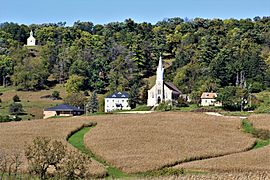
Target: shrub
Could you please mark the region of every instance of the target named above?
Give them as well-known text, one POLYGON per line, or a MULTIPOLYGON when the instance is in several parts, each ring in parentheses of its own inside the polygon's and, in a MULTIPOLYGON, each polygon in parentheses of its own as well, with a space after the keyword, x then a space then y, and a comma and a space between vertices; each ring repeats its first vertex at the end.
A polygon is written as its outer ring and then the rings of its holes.
POLYGON ((0 123, 3 122, 10 122, 11 121, 9 117, 10 116, 0 116, 0 123))
POLYGON ((53 99, 60 99, 60 92, 58 91, 53 91, 52 94, 53 99))
POLYGON ((50 141, 52 140, 44 137, 39 137, 35 139, 34 139, 32 145, 28 146, 25 152, 25 155, 29 163, 29 172, 32 174, 38 175, 41 179, 46 179, 48 176, 48 170, 52 165, 56 170, 58 165, 64 157, 65 156, 66 148, 60 141, 50 141))
POLYGON ((264 90, 265 88, 263 84, 259 82, 253 82, 251 86, 251 90, 250 88, 251 93, 258 93, 264 90))
POLYGON ((24 112, 23 109, 22 104, 13 102, 14 103, 10 104, 9 108, 9 112, 12 114, 17 114, 15 115, 20 114, 24 112))
POLYGON ((83 94, 85 95, 83 96, 89 96, 89 93, 86 89, 83 94))
POLYGON ((160 170, 153 171, 148 174, 151 176, 177 176, 182 175, 186 172, 184 172, 184 169, 180 168, 182 169, 167 168, 167 167, 160 170))
POLYGON ((0 179, 4 179, 4 177, 7 177, 3 175, 7 174, 9 178, 7 179, 18 179, 16 178, 18 170, 20 167, 22 163, 21 158, 21 154, 16 152, 13 153, 8 155, 3 151, 1 152, 0 153, 0 179), (12 173, 14 177, 15 175, 15 178, 11 178, 11 175, 12 173))
POLYGON ((18 95, 14 95, 16 96, 13 96, 13 102, 20 102, 21 101, 18 95))
POLYGON ((26 148, 25 155, 29 163, 29 172, 33 174, 37 175, 42 179, 46 179, 50 176, 57 176, 58 179, 86 179, 90 177, 89 169, 89 165, 91 161, 87 156, 74 151, 68 150, 66 146, 62 142, 43 137, 38 137, 33 140, 33 143, 26 148), (48 172, 50 168, 54 171, 48 172))
POLYGON ((189 106, 187 102, 184 98, 180 96, 177 101, 177 102, 176 106, 179 107, 188 107, 189 106))
POLYGON ((166 101, 161 102, 157 107, 156 110, 161 111, 168 111, 172 109, 172 106, 170 102, 168 101, 164 102, 166 101))

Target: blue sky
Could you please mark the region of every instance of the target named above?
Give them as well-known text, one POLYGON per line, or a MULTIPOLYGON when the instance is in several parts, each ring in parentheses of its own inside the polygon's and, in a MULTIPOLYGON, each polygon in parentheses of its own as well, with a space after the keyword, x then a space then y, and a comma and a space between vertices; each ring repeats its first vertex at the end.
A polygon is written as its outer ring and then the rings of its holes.
POLYGON ((166 18, 177 17, 186 18, 184 17, 191 18, 199 17, 206 18, 220 18, 225 19, 230 18, 234 18, 238 19, 243 18, 252 18, 256 16, 270 16, 270 0, 189 0, 120 0, 0 0, 0 22, 15 22, 21 24, 35 24, 48 23, 67 22, 67 25, 72 25, 76 20, 85 21, 90 21, 96 24, 104 24, 109 22, 122 21, 128 18, 131 18, 137 22, 148 22, 155 23, 166 18))

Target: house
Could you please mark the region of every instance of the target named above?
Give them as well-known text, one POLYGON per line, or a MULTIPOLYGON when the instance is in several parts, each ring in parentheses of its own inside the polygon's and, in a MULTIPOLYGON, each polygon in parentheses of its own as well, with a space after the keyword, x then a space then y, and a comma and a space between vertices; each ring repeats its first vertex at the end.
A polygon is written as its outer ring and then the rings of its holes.
POLYGON ((160 102, 165 101, 173 102, 178 100, 179 96, 180 96, 184 95, 182 93, 173 83, 167 82, 164 81, 164 69, 162 63, 162 59, 160 56, 159 63, 157 68, 156 77, 156 83, 148 92, 147 106, 157 106, 160 102))
POLYGON ((222 103, 221 103, 217 101, 216 102, 217 93, 208 92, 204 92, 203 94, 202 92, 201 99, 201 106, 222 106, 222 103))
POLYGON ((77 107, 76 107, 69 105, 65 104, 62 104, 58 105, 54 107, 48 108, 43 110, 44 117, 43 117, 44 119, 55 116, 75 116, 84 114, 84 110, 77 107))
POLYGON ((116 110, 129 110, 132 108, 129 105, 128 101, 129 97, 129 94, 125 92, 119 92, 121 91, 108 95, 105 99, 105 112, 110 112, 116 110))

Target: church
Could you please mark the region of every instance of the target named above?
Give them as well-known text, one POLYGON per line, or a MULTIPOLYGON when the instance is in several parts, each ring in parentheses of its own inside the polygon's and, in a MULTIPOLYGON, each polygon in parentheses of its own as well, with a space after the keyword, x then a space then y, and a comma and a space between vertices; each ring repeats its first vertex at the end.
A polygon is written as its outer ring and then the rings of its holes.
POLYGON ((169 82, 165 82, 164 79, 164 68, 162 63, 162 59, 160 56, 159 62, 156 73, 156 83, 148 92, 147 106, 157 106, 160 102, 164 101, 168 101, 172 103, 172 102, 177 101, 179 97, 182 93, 175 85, 169 82))
POLYGON ((36 41, 33 35, 33 31, 31 29, 30 36, 27 40, 27 45, 25 46, 36 46, 36 41))

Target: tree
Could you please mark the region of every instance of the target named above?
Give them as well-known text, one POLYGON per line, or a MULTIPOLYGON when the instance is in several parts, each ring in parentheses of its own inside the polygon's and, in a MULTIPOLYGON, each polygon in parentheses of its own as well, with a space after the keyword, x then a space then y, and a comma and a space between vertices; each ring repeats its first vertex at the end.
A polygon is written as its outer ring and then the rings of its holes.
POLYGON ((21 103, 17 103, 13 102, 14 103, 10 104, 9 108, 9 112, 12 114, 18 115, 19 114, 23 113, 24 112, 23 107, 21 103))
POLYGON ((52 94, 53 99, 60 99, 60 92, 58 91, 53 91, 52 94))
POLYGON ((92 94, 92 95, 88 104, 87 105, 87 111, 93 113, 97 112, 98 110, 98 100, 97 95, 95 90, 92 94))
POLYGON ((42 62, 39 58, 33 58, 29 57, 24 59, 22 63, 18 63, 15 67, 13 77, 12 75, 13 84, 19 87, 18 89, 25 90, 35 90, 39 89, 44 88, 49 74, 47 70, 42 62))
POLYGON ((5 87, 7 83, 6 81, 8 76, 11 75, 12 75, 13 71, 13 64, 14 66, 12 59, 9 57, 5 55, 0 55, 0 79, 2 79, 2 81, 1 81, 3 86, 5 87))
POLYGON ((138 87, 139 88, 137 84, 134 84, 131 88, 129 96, 129 101, 128 99, 129 105, 132 109, 136 107, 137 104, 139 104, 139 91, 138 87))
POLYGON ((13 102, 20 102, 21 101, 18 95, 14 95, 16 96, 13 96, 13 102))
POLYGON ((67 96, 64 100, 65 103, 73 106, 79 107, 83 109, 87 101, 87 98, 82 94, 84 93, 72 93, 68 95, 67 96))
POLYGON ((25 155, 29 163, 29 172, 33 174, 38 175, 40 179, 47 179, 48 175, 48 168, 53 167, 56 169, 58 169, 59 164, 63 159, 65 156, 66 150, 66 146, 64 145, 59 141, 53 141, 50 139, 43 137, 38 137, 33 140, 33 144, 28 146, 25 152, 25 155))
POLYGON ((147 104, 148 95, 149 85, 148 81, 147 80, 146 84, 143 89, 142 96, 141 100, 142 104, 147 104))
POLYGON ((71 75, 67 81, 65 85, 66 90, 68 94, 75 93, 81 92, 79 91, 82 90, 82 87, 84 83, 84 77, 76 75, 71 75))
POLYGON ((222 104, 225 109, 232 110, 243 110, 245 104, 247 103, 248 93, 246 89, 238 88, 240 87, 231 86, 227 86, 219 90, 218 95, 219 96, 215 99, 218 101, 223 103, 222 104))
POLYGON ((53 140, 43 137, 38 137, 33 140, 32 144, 27 146, 25 151, 25 155, 28 161, 29 165, 28 169, 31 174, 38 175, 40 179, 49 179, 50 175, 56 177, 59 179, 86 179, 90 178, 89 164, 91 163, 90 158, 76 151, 69 150, 61 141, 53 140), (49 167, 53 171, 48 172, 49 167))

